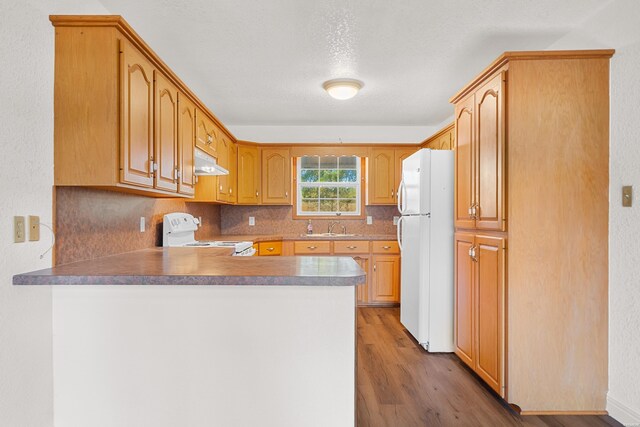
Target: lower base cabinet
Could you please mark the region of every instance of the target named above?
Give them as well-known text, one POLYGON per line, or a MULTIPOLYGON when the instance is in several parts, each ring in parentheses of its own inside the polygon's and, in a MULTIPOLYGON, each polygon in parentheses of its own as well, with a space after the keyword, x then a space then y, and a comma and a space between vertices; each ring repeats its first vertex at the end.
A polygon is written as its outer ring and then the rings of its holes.
POLYGON ((505 260, 506 244, 505 238, 467 233, 455 233, 455 353, 493 389, 501 396, 505 398, 505 330, 506 326, 505 313, 505 260))
POLYGON ((358 305, 366 305, 369 301, 369 288, 368 284, 369 280, 369 262, 370 260, 368 256, 355 256, 353 258, 366 273, 367 271, 367 278, 365 283, 357 286, 356 295, 356 300, 358 305))
POLYGON ((370 301, 372 303, 399 303, 400 297, 400 255, 373 255, 372 260, 370 301))

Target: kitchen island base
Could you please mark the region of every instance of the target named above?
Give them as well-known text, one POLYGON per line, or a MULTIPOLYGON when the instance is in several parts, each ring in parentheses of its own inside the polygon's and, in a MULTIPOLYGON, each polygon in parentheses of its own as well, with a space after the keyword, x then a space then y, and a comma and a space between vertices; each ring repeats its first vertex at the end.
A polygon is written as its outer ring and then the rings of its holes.
POLYGON ((53 286, 53 325, 54 403, 55 425, 73 427, 153 426, 158 427, 191 426, 355 426, 355 286, 103 286, 53 286))

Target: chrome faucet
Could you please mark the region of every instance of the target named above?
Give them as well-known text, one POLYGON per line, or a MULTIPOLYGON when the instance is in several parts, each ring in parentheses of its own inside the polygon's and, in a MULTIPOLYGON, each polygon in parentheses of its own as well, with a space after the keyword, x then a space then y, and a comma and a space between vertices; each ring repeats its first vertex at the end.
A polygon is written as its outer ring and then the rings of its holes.
POLYGON ((333 229, 335 225, 339 224, 339 221, 331 221, 328 225, 327 233, 330 234, 333 232, 333 229))

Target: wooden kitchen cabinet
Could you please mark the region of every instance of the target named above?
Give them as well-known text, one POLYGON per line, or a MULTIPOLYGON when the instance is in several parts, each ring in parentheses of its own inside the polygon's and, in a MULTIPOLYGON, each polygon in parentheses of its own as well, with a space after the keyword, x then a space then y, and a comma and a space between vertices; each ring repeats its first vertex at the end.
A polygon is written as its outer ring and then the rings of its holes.
POLYGON ((155 152, 154 167, 155 187, 168 191, 177 192, 178 188, 178 177, 179 173, 178 162, 178 89, 161 74, 156 71, 154 72, 155 78, 155 152))
POLYGON ((259 242, 258 246, 259 256, 278 256, 282 255, 282 241, 267 241, 263 242, 259 242))
POLYGON ((370 288, 369 281, 369 267, 370 257, 366 255, 359 255, 352 257, 365 272, 367 276, 365 283, 357 286, 356 293, 356 303, 360 306, 367 305, 369 302, 369 292, 370 288))
MULTIPOLYGON (((54 110, 54 186, 81 186, 120 191, 155 197, 191 197, 194 191, 194 144, 201 144, 209 138, 197 123, 207 115, 207 129, 212 129, 217 122, 196 97, 120 16, 56 16, 49 17, 55 27, 54 110)), ((217 123, 221 133, 227 134, 222 125, 217 123)))
POLYGON ((372 255, 372 275, 370 297, 371 303, 399 303, 400 299, 400 256, 396 255, 372 255))
POLYGON ((215 158, 218 159, 217 146, 218 137, 215 124, 210 118, 210 117, 199 109, 196 109, 196 139, 195 143, 196 147, 215 158))
POLYGON ((261 173, 262 177, 261 183, 262 187, 262 196, 261 203, 275 205, 291 205, 291 160, 289 148, 274 148, 270 147, 261 149, 262 159, 261 163, 262 167, 261 173))
POLYGON ((456 137, 456 149, 454 154, 455 174, 454 207, 454 225, 458 228, 474 228, 475 222, 472 213, 472 206, 474 202, 475 182, 475 154, 474 133, 475 123, 473 111, 475 98, 472 94, 465 99, 456 104, 455 109, 456 137))
POLYGON ((238 157, 237 166, 238 170, 237 189, 237 204, 259 205, 260 201, 260 155, 258 146, 238 144, 238 157))
POLYGON ((455 352, 485 382, 509 403, 519 407, 522 414, 575 413, 602 413, 606 412, 607 374, 608 258, 607 254, 609 191, 609 69, 612 50, 582 51, 506 52, 451 99, 455 109, 455 352))
POLYGON ((386 148, 381 149, 375 148, 370 151, 369 166, 368 204, 372 205, 379 204, 395 204, 396 181, 395 168, 394 164, 395 160, 395 154, 394 149, 386 148))
POLYGON ((237 193, 238 171, 238 165, 237 161, 238 157, 238 147, 235 142, 231 141, 229 149, 229 176, 228 183, 229 187, 228 198, 228 203, 233 204, 237 204, 237 193))
POLYGON ((436 150, 453 150, 455 147, 455 123, 452 123, 446 126, 422 142, 421 147, 436 150))
POLYGON ((195 191, 196 180, 194 152, 196 125, 196 107, 190 99, 180 92, 178 96, 178 158, 180 175, 178 182, 178 192, 182 194, 193 195, 195 191))
POLYGON ((121 39, 120 45, 121 49, 122 116, 121 163, 121 182, 146 187, 154 187, 154 145, 153 134, 154 112, 154 88, 153 77, 155 70, 150 61, 129 42, 121 39))
POLYGON ((455 257, 456 261, 455 280, 455 353, 493 389, 501 396, 505 396, 504 384, 505 326, 505 261, 505 240, 498 237, 475 235, 467 233, 455 233, 455 257))
POLYGON ((403 148, 374 148, 370 149, 369 162, 368 197, 367 205, 392 205, 397 203, 397 195, 396 193, 402 178, 402 162, 404 159, 417 151, 418 147, 407 147, 403 148))
POLYGON ((305 241, 294 241, 294 251, 295 255, 314 255, 318 254, 327 255, 331 254, 332 250, 332 241, 325 241, 307 240, 305 241))
POLYGON ((218 165, 219 165, 230 172, 228 175, 220 175, 216 176, 217 181, 216 190, 216 201, 228 204, 230 195, 230 176, 231 172, 230 168, 230 161, 231 141, 225 136, 221 136, 218 138, 217 151, 218 156, 217 161, 218 165))

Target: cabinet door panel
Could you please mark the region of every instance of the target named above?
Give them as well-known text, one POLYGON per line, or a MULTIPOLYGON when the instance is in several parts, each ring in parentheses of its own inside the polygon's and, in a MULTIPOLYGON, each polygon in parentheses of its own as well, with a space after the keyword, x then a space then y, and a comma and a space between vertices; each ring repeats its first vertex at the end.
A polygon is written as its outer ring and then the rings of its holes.
POLYGON ((394 166, 395 162, 395 153, 393 149, 371 149, 369 177, 369 204, 395 204, 395 170, 394 166))
POLYGON ((229 186, 228 195, 228 202, 234 204, 237 202, 237 181, 238 177, 237 172, 237 144, 231 140, 229 148, 229 169, 228 188, 229 186))
POLYGON ((455 233, 455 312, 455 352, 463 362, 474 369, 474 312, 473 271, 473 261, 469 253, 474 241, 474 237, 472 234, 460 233, 455 233))
POLYGON ((477 206, 476 211, 476 227, 480 229, 503 230, 503 197, 504 189, 503 182, 504 136, 503 102, 504 98, 503 81, 503 75, 499 74, 476 92, 476 107, 475 112, 477 119, 477 132, 476 136, 477 146, 476 194, 475 198, 477 206))
POLYGON ((357 286, 356 291, 356 298, 358 304, 366 304, 369 300, 369 282, 368 278, 369 274, 369 258, 357 256, 353 258, 358 264, 365 272, 367 274, 367 278, 365 283, 357 286))
POLYGON ((178 91, 176 87, 172 84, 160 73, 155 71, 155 162, 157 166, 155 173, 155 187, 168 191, 177 192, 178 186, 177 173, 177 145, 178 91))
POLYGON ((259 204, 260 172, 260 160, 258 147, 240 145, 238 148, 238 181, 237 200, 238 204, 259 204))
POLYGON ((474 120, 473 111, 474 97, 472 95, 464 101, 456 105, 455 113, 456 121, 456 138, 457 144, 455 154, 455 226, 463 228, 474 228, 475 222, 471 215, 470 211, 473 201, 474 190, 473 185, 474 169, 473 171, 474 157, 473 151, 474 149, 473 139, 474 133, 474 120))
MULTIPOLYGON (((220 137, 218 138, 217 151, 218 156, 217 161, 220 166, 226 169, 231 173, 230 160, 231 141, 218 130, 220 137)), ((217 175, 216 200, 220 202, 229 202, 229 189, 230 175, 217 175)))
POLYGON ((408 149, 396 149, 394 153, 395 160, 394 162, 395 178, 394 189, 395 187, 394 196, 394 202, 397 203, 397 191, 399 186, 402 179, 402 162, 408 157, 416 152, 417 150, 413 148, 408 149))
POLYGON ((264 148, 262 151, 262 204, 291 204, 291 161, 288 149, 272 148, 264 148))
POLYGON ((372 302, 385 302, 398 303, 400 300, 400 257, 392 255, 377 255, 373 257, 373 279, 371 295, 372 302))
POLYGON ((185 96, 179 92, 178 137, 179 169, 180 173, 179 186, 178 191, 182 194, 188 194, 193 195, 195 187, 195 162, 194 155, 195 133, 196 126, 195 107, 193 103, 185 96))
POLYGON ((122 95, 122 111, 121 164, 121 182, 148 187, 153 187, 153 94, 153 65, 128 42, 122 41, 121 69, 122 95))
POLYGON ((505 302, 504 275, 504 240, 499 238, 479 236, 476 239, 476 254, 477 260, 475 273, 477 309, 476 319, 477 341, 476 348, 477 354, 475 371, 498 393, 504 397, 503 382, 504 338, 504 306, 505 302))
POLYGON ((217 159, 218 158, 217 149, 217 136, 214 129, 215 127, 212 120, 204 113, 199 108, 196 112, 196 146, 217 159))

